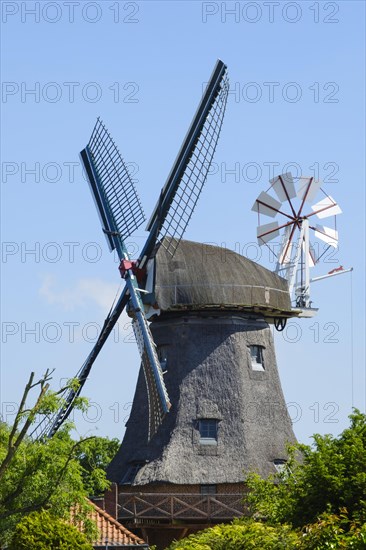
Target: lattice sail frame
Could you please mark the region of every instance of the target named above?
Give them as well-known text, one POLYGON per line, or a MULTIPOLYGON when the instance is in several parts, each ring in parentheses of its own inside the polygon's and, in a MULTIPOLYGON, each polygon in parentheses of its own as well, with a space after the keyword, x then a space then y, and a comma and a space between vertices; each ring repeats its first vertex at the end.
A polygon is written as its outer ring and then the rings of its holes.
POLYGON ((208 112, 204 116, 198 136, 195 136, 195 142, 180 177, 180 182, 176 192, 169 206, 169 210, 158 232, 157 239, 168 252, 173 256, 184 234, 192 215, 208 175, 220 134, 226 107, 229 89, 229 82, 227 69, 222 63, 222 73, 216 86, 215 94, 211 99, 208 112))
POLYGON ((126 165, 113 139, 102 121, 98 118, 86 149, 96 173, 98 182, 97 186, 93 183, 93 179, 88 177, 92 192, 101 220, 102 225, 111 251, 116 248, 115 236, 125 239, 132 235, 146 219, 138 194, 126 165))
POLYGON ((276 273, 288 279, 290 295, 295 293, 296 305, 306 308, 310 308, 310 280, 309 269, 317 264, 331 246, 336 248, 338 244, 338 233, 336 229, 336 215, 341 213, 341 209, 334 199, 322 189, 320 180, 316 180, 312 177, 300 177, 296 185, 292 173, 284 173, 270 180, 271 185, 267 191, 260 193, 252 208, 258 215, 257 240, 260 246, 266 245, 277 258, 276 273), (325 242, 327 247, 318 258, 310 241, 310 229, 314 234, 314 236, 325 242), (334 216, 334 229, 318 225, 312 225, 310 218, 316 215, 321 219, 334 216), (276 221, 261 225, 261 214, 273 218, 278 214, 287 220, 280 224, 276 221), (283 230, 280 248, 277 254, 269 247, 268 243, 280 235, 280 230, 283 230), (323 193, 324 198, 311 207, 312 212, 304 213, 305 203, 311 203, 319 191, 323 193), (284 211, 283 202, 288 202, 289 211, 284 211), (300 201, 297 209, 293 201, 297 197, 300 201), (272 190, 277 196, 277 200, 267 192, 272 190))
MULTIPOLYGON (((132 325, 136 341, 137 342, 141 358, 146 385, 148 401, 149 415, 149 428, 148 439, 150 440, 155 433, 162 422, 167 412, 163 405, 164 402, 170 404, 169 398, 163 378, 163 373, 161 368, 159 368, 158 375, 160 377, 161 387, 163 388, 165 399, 164 401, 160 398, 150 364, 150 361, 144 343, 144 338, 139 324, 134 319, 132 325)), ((146 323, 146 328, 153 344, 153 350, 155 361, 160 367, 160 363, 155 346, 147 321, 146 323)))

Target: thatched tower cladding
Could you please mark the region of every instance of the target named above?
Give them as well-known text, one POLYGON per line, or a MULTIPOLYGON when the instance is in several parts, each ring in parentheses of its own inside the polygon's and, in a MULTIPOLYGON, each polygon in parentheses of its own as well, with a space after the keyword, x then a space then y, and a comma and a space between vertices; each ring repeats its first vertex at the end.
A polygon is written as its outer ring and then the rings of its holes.
POLYGON ((148 417, 146 388, 142 372, 139 376, 132 408, 122 446, 109 468, 109 478, 123 486, 143 490, 153 485, 198 486, 206 485, 237 484, 243 482, 245 472, 255 470, 264 476, 275 470, 275 464, 286 458, 286 444, 295 440, 280 384, 271 332, 265 319, 282 314, 290 314, 291 308, 286 281, 244 257, 221 248, 183 241, 171 261, 162 247, 157 251, 155 269, 155 293, 149 296, 149 302, 160 308, 161 314, 153 320, 151 327, 165 373, 165 381, 173 407, 152 439, 147 443, 148 417))
POLYGON ((154 338, 166 361, 165 380, 173 407, 154 438, 147 444, 148 418, 146 388, 142 373, 139 377, 132 409, 123 443, 109 470, 109 478, 120 484, 129 483, 140 486, 153 483, 193 485, 239 483, 243 481, 244 473, 255 470, 264 476, 275 471, 274 461, 286 459, 285 442, 293 443, 295 439, 283 397, 276 364, 271 332, 267 324, 261 320, 252 320, 239 315, 198 316, 190 314, 152 322, 154 338), (252 347, 259 347, 262 351, 262 371, 259 364, 253 366, 252 347), (216 431, 211 438, 202 436, 202 424, 205 420, 208 427, 216 423, 216 431), (133 478, 128 478, 134 464, 136 473, 133 478))

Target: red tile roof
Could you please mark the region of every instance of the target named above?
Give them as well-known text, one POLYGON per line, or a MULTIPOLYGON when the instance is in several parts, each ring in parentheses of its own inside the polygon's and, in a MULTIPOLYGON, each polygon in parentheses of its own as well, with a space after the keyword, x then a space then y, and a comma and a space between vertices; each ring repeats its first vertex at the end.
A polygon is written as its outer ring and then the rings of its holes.
MULTIPOLYGON (((105 547, 107 543, 109 547, 121 547, 125 546, 130 547, 148 546, 146 542, 131 532, 105 511, 89 500, 87 501, 93 509, 89 512, 88 517, 95 522, 99 532, 98 540, 92 542, 94 547, 105 547)), ((74 516, 74 510, 72 510, 70 515, 74 516)))

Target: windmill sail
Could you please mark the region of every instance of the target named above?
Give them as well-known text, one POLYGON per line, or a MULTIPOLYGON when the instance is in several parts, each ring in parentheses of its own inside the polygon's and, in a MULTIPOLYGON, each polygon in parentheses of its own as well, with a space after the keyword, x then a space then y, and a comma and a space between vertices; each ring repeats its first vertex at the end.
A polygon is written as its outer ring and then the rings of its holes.
POLYGON ((271 185, 277 196, 281 202, 287 201, 292 198, 296 197, 296 190, 294 184, 293 178, 291 173, 287 173, 277 176, 270 180, 271 185))
POLYGON ((125 286, 118 301, 113 310, 108 315, 104 322, 101 332, 92 350, 83 365, 74 377, 78 382, 78 388, 66 388, 60 396, 62 399, 62 404, 59 410, 54 413, 44 417, 36 426, 30 436, 40 439, 44 437, 52 437, 69 416, 73 408, 75 400, 80 394, 89 374, 93 364, 121 314, 128 302, 127 289, 125 286))
POLYGON ((278 222, 270 222, 272 223, 265 224, 257 227, 257 241, 259 245, 260 246, 272 240, 278 236, 279 235, 278 222))
MULTIPOLYGON (((138 267, 143 267, 152 254, 157 242, 165 238, 170 253, 174 254, 187 226, 206 179, 219 137, 227 101, 229 86, 226 66, 219 60, 216 65, 188 132, 148 224, 149 235, 137 262, 138 267)), ((121 260, 129 260, 124 240, 136 230, 144 220, 142 208, 127 168, 114 142, 102 122, 98 119, 88 144, 81 154, 105 235, 111 250, 116 249, 121 260)), ((169 410, 170 405, 163 379, 161 368, 143 309, 138 286, 132 269, 127 269, 125 275, 126 285, 116 305, 107 318, 95 345, 76 377, 79 382, 78 388, 64 390, 64 402, 59 411, 44 420, 34 430, 35 437, 52 437, 70 414, 76 398, 80 393, 94 362, 127 303, 131 304, 130 309, 138 335, 138 340, 149 398, 150 426, 150 437, 154 434, 165 413, 169 410)))
POLYGON ((151 345, 151 349, 154 356, 153 360, 149 357, 149 353, 146 344, 144 336, 141 329, 141 324, 134 321, 132 325, 141 356, 147 391, 149 412, 149 431, 148 436, 149 440, 155 434, 165 415, 170 407, 169 397, 163 379, 163 374, 157 354, 155 345, 148 325, 146 322, 146 328, 151 345), (158 364, 159 368, 154 372, 154 365, 158 364), (159 379, 157 384, 156 382, 157 377, 159 379))
POLYGON ((332 197, 327 196, 314 205, 313 204, 312 209, 317 216, 321 219, 340 214, 342 210, 332 197))
POLYGON ((302 201, 310 203, 314 200, 318 192, 321 188, 322 183, 321 180, 317 180, 312 177, 308 177, 300 176, 298 183, 298 188, 297 195, 302 201))
POLYGON ((271 217, 275 217, 279 211, 282 204, 265 192, 261 192, 252 207, 252 211, 271 217))
POLYGON ((163 189, 159 200, 148 223, 147 230, 153 233, 172 256, 185 232, 207 177, 215 151, 219 137, 225 112, 229 88, 229 83, 226 66, 222 61, 218 60, 192 122, 163 189))
POLYGON ((98 119, 87 146, 81 153, 81 157, 86 170, 90 186, 107 240, 111 251, 116 248, 120 258, 124 258, 120 241, 127 238, 145 221, 144 213, 136 190, 127 168, 114 142, 104 124, 98 119))
POLYGON ((133 233, 144 220, 144 215, 135 189, 126 167, 109 133, 103 124, 98 120, 87 147, 82 153, 82 158, 87 171, 91 189, 108 239, 112 250, 116 249, 120 259, 124 264, 124 275, 129 296, 129 312, 133 320, 133 326, 137 329, 139 349, 144 369, 147 387, 149 391, 149 414, 152 419, 149 438, 154 435, 158 426, 169 409, 170 405, 154 343, 147 322, 137 283, 124 239, 133 233), (154 420, 158 418, 159 424, 154 420))

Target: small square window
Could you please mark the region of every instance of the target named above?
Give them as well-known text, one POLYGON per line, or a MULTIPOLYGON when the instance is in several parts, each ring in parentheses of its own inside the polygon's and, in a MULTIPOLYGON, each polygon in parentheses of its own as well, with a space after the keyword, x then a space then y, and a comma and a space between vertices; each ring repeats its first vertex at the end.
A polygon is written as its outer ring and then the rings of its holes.
POLYGON ((217 444, 217 431, 218 423, 216 419, 201 419, 198 421, 198 425, 200 437, 200 444, 217 444))
POLYGON ((250 350, 251 362, 251 366, 253 370, 260 371, 264 371, 263 352, 263 346, 253 345, 249 346, 250 350))
POLYGON ((200 494, 203 495, 216 495, 217 493, 217 486, 212 484, 207 484, 205 485, 201 485, 200 488, 200 494))

